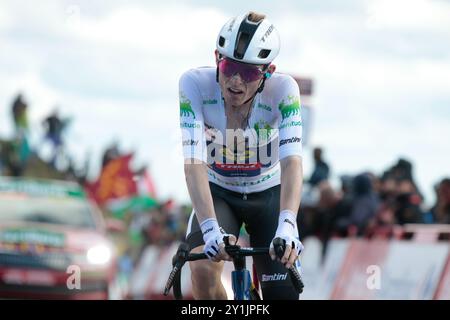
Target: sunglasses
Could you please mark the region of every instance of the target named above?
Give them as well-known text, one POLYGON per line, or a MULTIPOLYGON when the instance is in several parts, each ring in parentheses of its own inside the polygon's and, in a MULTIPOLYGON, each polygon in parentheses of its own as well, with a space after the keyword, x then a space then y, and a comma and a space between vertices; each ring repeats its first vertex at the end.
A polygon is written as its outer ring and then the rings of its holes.
POLYGON ((244 63, 237 62, 228 58, 224 58, 218 61, 218 66, 219 70, 227 77, 231 77, 238 73, 242 79, 246 82, 252 82, 261 79, 264 74, 263 68, 255 65, 244 63))

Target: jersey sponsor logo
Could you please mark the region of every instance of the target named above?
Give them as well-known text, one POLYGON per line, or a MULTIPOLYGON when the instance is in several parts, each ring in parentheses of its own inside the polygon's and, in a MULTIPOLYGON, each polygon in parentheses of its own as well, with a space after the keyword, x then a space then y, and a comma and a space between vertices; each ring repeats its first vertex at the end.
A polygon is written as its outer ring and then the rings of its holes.
POLYGON ((190 123, 184 122, 180 124, 180 127, 183 128, 197 128, 197 129, 201 127, 200 125, 195 123, 190 123))
POLYGON ((199 141, 198 140, 194 140, 190 139, 191 140, 185 140, 182 142, 183 146, 195 146, 197 145, 199 141))
POLYGON ((240 164, 245 163, 254 163, 258 162, 262 167, 266 167, 270 166, 275 159, 272 159, 272 154, 274 154, 272 148, 272 142, 269 142, 268 144, 262 147, 254 148, 246 148, 245 151, 239 153, 235 153, 231 150, 225 146, 218 146, 219 155, 223 156, 220 158, 215 158, 216 162, 234 163, 236 162, 240 164))
MULTIPOLYGON (((239 187, 247 187, 257 185, 271 179, 272 178, 278 174, 279 174, 279 170, 275 170, 275 171, 264 176, 262 178, 255 181, 226 181, 217 176, 213 171, 209 170, 208 171, 208 175, 214 180, 223 185, 239 187)), ((212 169, 210 165, 209 167, 211 169, 212 169)))
POLYGON ((298 126, 302 126, 302 122, 300 121, 293 121, 289 122, 280 126, 279 129, 283 129, 289 127, 298 126))
POLYGON ((301 142, 301 138, 297 137, 292 137, 292 138, 280 140, 279 146, 285 145, 285 144, 301 142))
POLYGON ((268 141, 271 135, 271 132, 273 128, 266 122, 262 120, 261 121, 254 124, 254 128, 256 132, 258 139, 264 141, 268 141))
POLYGON ((195 119, 195 114, 191 106, 191 101, 188 99, 182 94, 180 96, 180 116, 185 117, 189 117, 191 114, 194 119, 195 119))
POLYGON ((267 111, 272 111, 272 108, 268 105, 263 104, 259 103, 257 105, 258 108, 263 109, 267 111))
POLYGON ((214 171, 223 176, 230 177, 254 177, 260 175, 262 166, 260 163, 240 164, 231 164, 215 163, 211 166, 214 171))
POLYGON ((230 170, 238 170, 236 169, 243 170, 248 170, 259 169, 261 168, 261 164, 260 163, 246 164, 225 164, 215 163, 216 167, 221 169, 229 171, 230 170))
POLYGON ((262 165, 260 163, 242 164, 230 164, 214 163, 212 167, 214 171, 224 176, 233 177, 251 177, 258 176, 261 172, 262 165))
POLYGON ((275 273, 275 274, 266 275, 268 274, 262 274, 262 282, 279 281, 283 281, 287 279, 287 273, 283 274, 279 273, 275 273))
POLYGON ((204 100, 203 101, 203 105, 207 105, 216 104, 218 103, 217 99, 206 99, 204 100))
POLYGON ((269 167, 278 160, 278 154, 277 152, 278 144, 271 141, 264 145, 255 147, 250 147, 246 145, 244 150, 233 152, 233 150, 224 145, 220 145, 214 142, 206 141, 208 164, 218 163, 233 164, 240 164, 259 163, 264 168, 269 167))
POLYGON ((222 146, 221 154, 223 155, 225 159, 233 161, 241 162, 244 161, 244 162, 249 159, 255 158, 256 159, 257 154, 255 151, 248 149, 241 153, 235 153, 231 150, 225 146, 222 146))
POLYGON ((266 42, 265 41, 270 34, 271 34, 274 29, 274 27, 272 24, 265 33, 261 39, 262 42, 266 42))
POLYGON ((300 115, 300 102, 299 97, 295 96, 288 96, 288 102, 285 103, 284 99, 279 105, 279 109, 281 113, 282 117, 283 120, 292 116, 296 115, 300 115))

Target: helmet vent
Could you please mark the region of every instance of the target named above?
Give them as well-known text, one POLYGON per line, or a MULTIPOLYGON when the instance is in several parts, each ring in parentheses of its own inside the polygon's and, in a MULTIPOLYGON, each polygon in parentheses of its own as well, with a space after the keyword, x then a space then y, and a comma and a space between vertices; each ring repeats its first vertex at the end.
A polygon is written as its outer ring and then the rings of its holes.
POLYGON ((264 49, 260 51, 258 55, 258 57, 264 59, 268 57, 271 51, 271 50, 264 49))
POLYGON ((225 42, 225 38, 221 36, 220 35, 219 41, 219 45, 220 47, 224 47, 225 42))
POLYGON ((238 39, 238 41, 236 49, 234 54, 235 58, 242 59, 243 59, 244 56, 249 44, 250 40, 250 35, 246 33, 240 33, 238 39))

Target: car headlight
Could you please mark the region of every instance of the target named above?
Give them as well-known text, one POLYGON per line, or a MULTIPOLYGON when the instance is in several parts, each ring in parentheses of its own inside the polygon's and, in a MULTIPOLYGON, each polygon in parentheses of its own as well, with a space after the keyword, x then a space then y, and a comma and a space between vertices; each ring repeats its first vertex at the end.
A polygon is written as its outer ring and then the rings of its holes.
POLYGON ((108 246, 104 245, 99 245, 89 249, 87 252, 87 260, 90 264, 99 265, 108 263, 110 261, 112 254, 111 250, 108 246))

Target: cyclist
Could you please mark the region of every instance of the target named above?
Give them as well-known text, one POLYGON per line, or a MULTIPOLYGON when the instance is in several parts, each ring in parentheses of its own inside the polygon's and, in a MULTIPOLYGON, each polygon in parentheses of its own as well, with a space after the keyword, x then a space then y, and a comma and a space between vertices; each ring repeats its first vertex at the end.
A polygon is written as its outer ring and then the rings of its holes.
POLYGON ((250 237, 250 245, 256 247, 271 246, 270 256, 253 257, 264 299, 299 299, 298 295, 292 285, 286 267, 299 266, 298 256, 304 247, 299 240, 296 220, 302 186, 302 126, 300 112, 300 97, 298 85, 291 76, 275 72, 275 66, 271 63, 280 51, 279 33, 264 15, 252 12, 231 18, 223 27, 218 36, 215 50, 216 66, 192 69, 184 73, 180 80, 180 121, 185 162, 184 166, 187 186, 194 208, 189 220, 186 238, 193 252, 205 252, 212 261, 190 262, 194 299, 226 299, 227 295, 221 281, 224 260, 231 260, 224 248, 224 237, 229 236, 231 245, 235 243, 243 222, 250 237), (281 262, 277 261, 272 242, 276 236, 286 240, 287 246, 281 262))

